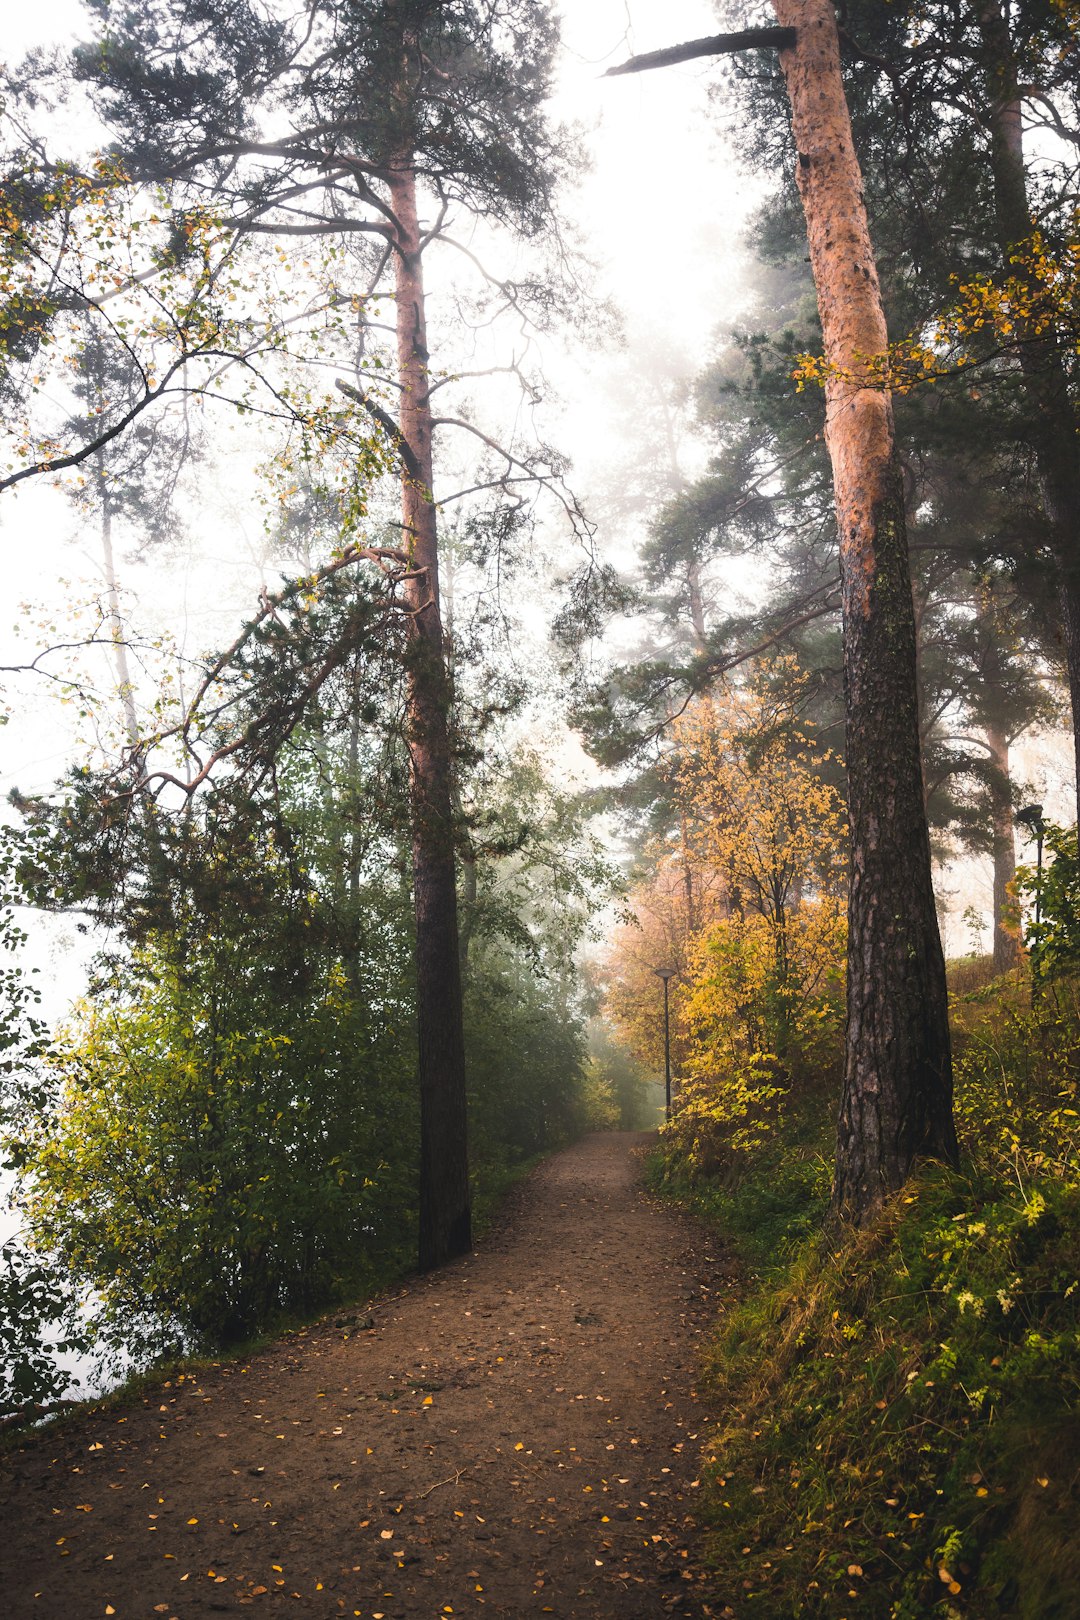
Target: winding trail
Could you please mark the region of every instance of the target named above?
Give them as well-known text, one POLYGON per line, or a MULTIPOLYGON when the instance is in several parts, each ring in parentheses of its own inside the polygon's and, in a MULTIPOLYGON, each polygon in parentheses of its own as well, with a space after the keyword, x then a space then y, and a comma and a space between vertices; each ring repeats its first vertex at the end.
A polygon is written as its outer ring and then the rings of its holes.
POLYGON ((0 1609, 8 1620, 149 1620, 153 1616, 187 1620, 234 1612, 407 1620, 552 1614, 560 1620, 651 1620, 725 1613, 704 1581, 694 1512, 706 1416, 695 1387, 700 1340, 732 1292, 723 1258, 702 1228, 646 1199, 638 1185, 638 1152, 648 1137, 603 1132, 546 1161, 518 1190, 479 1252, 354 1315, 338 1314, 241 1362, 175 1379, 127 1407, 89 1413, 34 1437, 0 1461, 0 1609))

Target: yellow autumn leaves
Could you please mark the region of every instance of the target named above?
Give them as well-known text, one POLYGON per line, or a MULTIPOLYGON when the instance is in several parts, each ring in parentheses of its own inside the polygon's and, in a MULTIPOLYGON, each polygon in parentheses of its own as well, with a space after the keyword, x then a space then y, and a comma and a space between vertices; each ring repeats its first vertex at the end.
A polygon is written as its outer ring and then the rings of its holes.
POLYGON ((834 779, 838 761, 814 742, 813 727, 797 719, 807 691, 792 659, 778 659, 758 667, 744 684, 701 699, 679 720, 666 768, 675 812, 673 833, 652 848, 650 873, 631 895, 633 919, 621 930, 611 964, 606 1009, 628 1045, 654 1071, 662 1060, 656 967, 672 965, 673 1063, 678 1083, 674 1130, 697 1167, 713 1166, 718 1157, 749 1151, 758 1143, 787 1087, 805 1071, 825 1065, 840 1031, 846 907, 846 819, 834 779))
POLYGON ((1011 250, 1007 274, 994 276, 982 272, 967 281, 955 276, 952 302, 926 330, 897 340, 883 354, 860 356, 856 366, 845 370, 831 365, 823 355, 799 354, 792 376, 799 388, 834 381, 846 386, 886 389, 896 394, 906 394, 919 384, 970 369, 985 358, 981 351, 988 340, 998 352, 1010 352, 1018 343, 1053 338, 1064 348, 1080 355, 1080 210, 1074 217, 1072 239, 1055 248, 1039 230, 1011 250))

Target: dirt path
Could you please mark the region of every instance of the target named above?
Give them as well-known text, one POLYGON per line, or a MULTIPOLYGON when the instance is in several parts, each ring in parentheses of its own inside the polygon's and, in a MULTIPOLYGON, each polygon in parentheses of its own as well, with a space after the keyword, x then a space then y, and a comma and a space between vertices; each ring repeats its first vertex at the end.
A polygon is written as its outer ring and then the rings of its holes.
POLYGON ((482 1612, 492 1616, 554 1615, 560 1620, 649 1620, 724 1612, 701 1584, 694 1517, 703 1412, 694 1388, 699 1341, 728 1292, 722 1261, 699 1228, 649 1203, 638 1190, 635 1151, 647 1137, 595 1135, 542 1165, 517 1192, 499 1229, 474 1256, 410 1285, 349 1324, 338 1317, 235 1365, 177 1380, 129 1408, 96 1414, 34 1440, 0 1462, 0 1611, 10 1620, 143 1620, 156 1615, 194 1620, 224 1612, 425 1620, 482 1612))

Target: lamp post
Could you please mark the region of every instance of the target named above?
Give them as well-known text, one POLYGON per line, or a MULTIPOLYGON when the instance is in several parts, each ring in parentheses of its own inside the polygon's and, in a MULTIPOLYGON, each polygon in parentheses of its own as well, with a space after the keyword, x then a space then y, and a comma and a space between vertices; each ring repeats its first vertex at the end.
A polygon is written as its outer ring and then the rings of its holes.
MULTIPOLYGON (((1018 810, 1015 818, 1017 823, 1025 827, 1036 840, 1037 852, 1037 867, 1035 893, 1035 910, 1034 943, 1037 952, 1041 939, 1041 894, 1043 863, 1043 848, 1046 824, 1043 818, 1043 806, 1039 804, 1031 804, 1018 810)), ((1038 957, 1033 961, 1032 982, 1032 998, 1036 996, 1036 985, 1038 973, 1038 957)))
POLYGON ((665 1119, 671 1120, 671 1075, 670 1052, 669 991, 669 981, 675 974, 675 969, 670 967, 662 967, 655 970, 655 974, 662 979, 664 991, 664 1043, 665 1065, 665 1119))

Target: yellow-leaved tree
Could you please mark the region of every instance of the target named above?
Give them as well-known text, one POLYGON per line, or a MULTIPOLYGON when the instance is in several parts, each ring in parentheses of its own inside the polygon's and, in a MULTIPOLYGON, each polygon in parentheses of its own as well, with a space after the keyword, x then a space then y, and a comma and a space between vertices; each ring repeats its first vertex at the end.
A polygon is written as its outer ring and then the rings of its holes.
POLYGON ((793 660, 780 658, 758 665, 744 682, 699 700, 676 724, 669 769, 679 834, 629 900, 637 925, 619 935, 610 967, 607 1012, 630 1046, 653 1066, 660 1054, 659 1002, 646 977, 665 954, 677 971, 673 999, 677 1104, 670 1128, 692 1166, 712 1169, 757 1145, 790 1086, 830 1071, 841 1056, 847 871, 845 809, 831 778, 837 776, 835 757, 815 743, 812 726, 798 719, 806 685, 793 660), (682 899, 681 884, 709 902, 690 907, 682 899))
POLYGON ((674 831, 670 839, 653 841, 645 851, 646 875, 629 891, 625 913, 602 973, 604 1015, 614 1024, 621 1042, 644 1069, 660 1074, 663 1070, 663 989, 657 970, 673 969, 670 1006, 672 1059, 676 1074, 680 1071, 686 1051, 685 1026, 682 1011, 682 991, 690 981, 690 956, 700 931, 719 916, 724 901, 720 876, 702 862, 683 825, 674 831))

